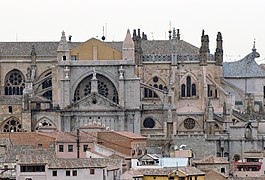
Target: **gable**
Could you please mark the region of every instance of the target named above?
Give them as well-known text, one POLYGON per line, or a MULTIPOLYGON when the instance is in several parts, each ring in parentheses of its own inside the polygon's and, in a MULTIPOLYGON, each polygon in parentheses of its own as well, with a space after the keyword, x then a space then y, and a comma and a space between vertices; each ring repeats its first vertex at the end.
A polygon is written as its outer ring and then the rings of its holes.
POLYGON ((91 39, 72 49, 71 52, 71 56, 76 58, 76 60, 121 60, 122 58, 122 52, 112 47, 101 41, 94 38, 91 38, 91 39))
POLYGON ((77 110, 77 111, 81 110, 86 111, 123 111, 123 108, 119 105, 115 103, 101 95, 96 93, 91 93, 91 94, 82 99, 78 101, 72 106, 68 107, 69 108, 72 110, 77 110))

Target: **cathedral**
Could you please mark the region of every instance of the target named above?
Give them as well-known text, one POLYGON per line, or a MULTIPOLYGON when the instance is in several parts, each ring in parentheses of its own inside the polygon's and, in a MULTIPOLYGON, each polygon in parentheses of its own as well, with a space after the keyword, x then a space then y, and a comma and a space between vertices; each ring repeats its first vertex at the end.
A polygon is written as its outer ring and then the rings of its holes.
POLYGON ((218 32, 216 38, 216 50, 212 54, 209 49, 209 37, 203 30, 201 37, 201 47, 197 47, 181 39, 179 29, 170 31, 168 40, 148 40, 146 34, 139 30, 127 31, 124 41, 112 42, 92 38, 84 42, 73 42, 62 32, 60 42, 0 42, 0 132, 47 131, 77 131, 77 129, 87 130, 93 128, 109 131, 129 131, 142 134, 148 138, 151 151, 160 146, 164 147, 164 153, 170 151, 172 147, 176 147, 184 144, 192 148, 197 157, 204 157, 212 154, 234 160, 241 159, 243 152, 253 149, 258 150, 265 150, 265 124, 263 111, 265 94, 265 69, 254 61, 259 55, 254 45, 252 51, 242 59, 234 62, 223 62, 223 45, 222 34, 218 32))

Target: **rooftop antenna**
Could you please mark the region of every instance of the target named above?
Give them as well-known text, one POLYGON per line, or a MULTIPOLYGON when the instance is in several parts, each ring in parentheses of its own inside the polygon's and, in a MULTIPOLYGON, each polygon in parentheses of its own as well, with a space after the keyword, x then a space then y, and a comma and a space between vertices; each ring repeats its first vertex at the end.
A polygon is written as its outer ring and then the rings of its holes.
POLYGON ((107 39, 107 23, 105 23, 105 36, 107 39))
POLYGON ((169 32, 168 30, 169 34, 169 40, 170 40, 172 36, 171 35, 172 31, 171 30, 171 20, 169 23, 169 32))
POLYGON ((103 42, 106 38, 104 35, 104 25, 103 27, 103 36, 101 38, 103 42))

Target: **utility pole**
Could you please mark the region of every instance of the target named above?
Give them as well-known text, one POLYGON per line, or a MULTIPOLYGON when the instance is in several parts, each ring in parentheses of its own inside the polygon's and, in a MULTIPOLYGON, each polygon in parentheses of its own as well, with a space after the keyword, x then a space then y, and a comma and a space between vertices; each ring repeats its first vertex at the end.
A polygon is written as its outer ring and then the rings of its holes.
POLYGON ((77 129, 76 134, 77 132, 76 136, 77 148, 77 157, 79 160, 80 156, 80 131, 79 126, 80 128, 79 119, 77 115, 75 115, 76 125, 76 131, 77 129))
POLYGON ((77 158, 80 158, 80 135, 79 126, 77 129, 77 158))

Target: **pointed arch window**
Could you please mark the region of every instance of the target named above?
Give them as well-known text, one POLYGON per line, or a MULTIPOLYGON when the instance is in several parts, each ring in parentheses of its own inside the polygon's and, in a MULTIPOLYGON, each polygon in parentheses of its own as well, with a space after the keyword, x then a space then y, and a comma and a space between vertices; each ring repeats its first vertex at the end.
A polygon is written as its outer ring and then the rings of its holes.
POLYGON ((196 96, 196 84, 193 83, 192 86, 192 96, 196 96))
POLYGON ((23 74, 18 70, 12 70, 6 75, 5 82, 5 95, 23 95, 23 90, 25 86, 25 80, 23 74))
MULTIPOLYGON (((164 83, 159 77, 155 76, 150 83, 149 86, 151 86, 155 88, 163 91, 167 91, 167 86, 164 85, 164 83)), ((148 88, 144 88, 144 97, 147 98, 159 98, 159 97, 155 90, 148 88)))
POLYGON ((191 97, 191 79, 189 75, 186 79, 187 91, 187 97, 191 97))
POLYGON ((186 83, 183 83, 181 86, 181 97, 196 97, 197 93, 196 90, 197 92, 196 87, 196 83, 194 83, 191 77, 192 76, 187 76, 186 79, 186 83))
POLYGON ((10 118, 10 119, 6 121, 2 128, 2 131, 5 132, 20 132, 21 130, 21 126, 20 122, 16 119, 14 118, 10 118))
POLYGON ((186 84, 182 84, 181 87, 181 97, 185 97, 185 88, 186 90, 185 85, 186 84))

